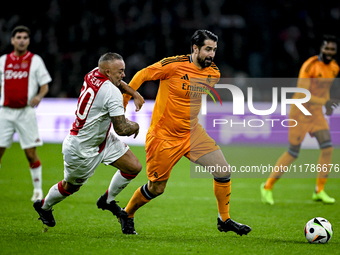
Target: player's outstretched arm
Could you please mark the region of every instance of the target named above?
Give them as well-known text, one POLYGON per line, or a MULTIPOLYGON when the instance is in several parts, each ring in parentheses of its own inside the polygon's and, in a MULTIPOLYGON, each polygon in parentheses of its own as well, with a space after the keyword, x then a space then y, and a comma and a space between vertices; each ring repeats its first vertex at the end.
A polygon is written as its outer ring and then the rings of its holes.
POLYGON ((330 101, 329 99, 325 105, 326 109, 326 113, 325 114, 329 116, 332 115, 334 109, 339 106, 340 102, 340 100, 338 99, 330 99, 330 101))
POLYGON ((123 115, 119 115, 121 116, 117 116, 111 117, 111 121, 112 121, 115 132, 120 136, 130 136, 134 134, 134 138, 136 138, 139 132, 139 127, 138 123, 129 120, 123 115))
POLYGON ((133 97, 134 98, 134 102, 136 107, 136 112, 140 110, 145 102, 143 97, 136 91, 132 88, 126 83, 123 81, 121 81, 119 88, 121 92, 129 95, 133 97))

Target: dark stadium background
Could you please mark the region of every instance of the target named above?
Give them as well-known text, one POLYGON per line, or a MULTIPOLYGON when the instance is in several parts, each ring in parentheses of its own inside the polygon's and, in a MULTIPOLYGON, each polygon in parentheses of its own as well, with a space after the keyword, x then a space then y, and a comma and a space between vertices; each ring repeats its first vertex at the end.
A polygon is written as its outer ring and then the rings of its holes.
MULTIPOLYGON (((319 1, 313 2, 305 0, 248 1, 200 0, 181 1, 131 0, 88 1, 84 0, 52 0, 50 1, 14 1, 6 3, 6 8, 0 8, 0 55, 11 52, 10 32, 17 25, 22 24, 31 28, 32 34, 30 50, 42 56, 53 79, 48 97, 78 97, 84 75, 97 65, 97 61, 100 55, 108 51, 120 53, 124 57, 126 64, 126 81, 129 82, 136 71, 165 57, 190 53, 190 37, 196 29, 207 29, 219 35, 218 51, 214 61, 220 69, 223 77, 296 77, 302 63, 309 57, 318 53, 321 35, 325 33, 340 35, 340 1, 319 1)), ((142 86, 139 92, 147 99, 153 99, 157 92, 157 83, 149 82, 148 86, 142 86)))
MULTIPOLYGON (((11 52, 10 32, 17 25, 27 25, 32 31, 30 50, 41 55, 53 79, 48 96, 37 109, 40 130, 45 132, 44 146, 37 150, 43 166, 43 188, 45 196, 51 186, 63 179, 62 141, 73 123, 77 100, 84 75, 96 66, 99 56, 108 51, 121 53, 126 63, 126 79, 128 83, 138 70, 165 57, 190 53, 190 38, 196 29, 209 29, 219 36, 218 49, 215 62, 220 69, 223 78, 248 77, 252 80, 273 77, 283 82, 297 77, 301 65, 307 58, 318 53, 321 35, 325 33, 335 34, 340 38, 340 1, 328 0, 318 1, 296 0, 189 0, 111 0, 99 1, 77 0, 22 0, 16 1, 2 1, 0 7, 0 55, 11 52), (61 139, 52 142, 47 139, 61 139), (60 100, 67 97, 74 99, 60 100)), ((340 165, 340 141, 335 146, 332 162, 334 166, 327 183, 327 192, 338 201, 333 205, 325 205, 311 200, 315 184, 315 171, 306 178, 293 178, 287 173, 275 186, 275 206, 261 204, 260 184, 268 178, 268 172, 247 178, 232 174, 231 217, 254 228, 249 235, 240 237, 233 233, 220 233, 216 227, 217 210, 211 178, 199 178, 190 174, 190 160, 182 158, 174 168, 164 194, 137 212, 135 220, 138 236, 128 237, 122 234, 120 225, 112 214, 97 209, 96 202, 107 188, 115 169, 101 164, 85 186, 78 192, 53 208, 57 226, 47 230, 38 218, 30 200, 32 187, 27 161, 19 143, 15 142, 2 158, 0 174, 0 255, 63 254, 82 255, 91 254, 240 254, 244 255, 269 254, 339 254, 340 240, 339 230, 340 226, 340 171, 335 171, 335 167, 340 165), (324 217, 332 223, 334 235, 327 245, 309 245, 304 235, 304 226, 312 217, 324 217)), ((269 143, 265 132, 245 132, 237 125, 234 133, 224 128, 223 139, 233 142, 221 147, 229 164, 236 167, 273 165, 287 148, 288 142, 285 137, 281 143, 269 143), (241 143, 245 137, 249 139, 249 143, 241 143)), ((144 142, 152 110, 151 104, 157 92, 157 82, 150 82, 138 90, 147 99, 152 99, 131 119, 134 108, 131 102, 127 110, 130 119, 144 125, 139 134, 142 147, 128 144, 143 166, 143 170, 117 198, 120 206, 125 207, 135 190, 146 183, 146 155, 144 142)), ((302 149, 298 159, 293 163, 296 167, 316 164, 320 151, 316 149, 302 149)), ((339 112, 331 117, 332 140, 333 144, 339 132, 339 112)), ((256 95, 271 94, 271 83, 256 95)), ((331 95, 340 99, 340 85, 336 84, 337 93, 331 95)), ((262 117, 246 114, 244 119, 262 117)), ((259 100, 271 101, 271 96, 259 100)), ((231 114, 220 118, 232 119, 231 114)))

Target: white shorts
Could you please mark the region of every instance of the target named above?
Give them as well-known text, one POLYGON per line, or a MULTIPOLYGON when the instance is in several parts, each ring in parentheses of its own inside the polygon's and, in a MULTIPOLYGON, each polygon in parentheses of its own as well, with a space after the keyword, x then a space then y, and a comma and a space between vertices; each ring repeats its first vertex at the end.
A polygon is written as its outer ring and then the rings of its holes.
POLYGON ((34 147, 41 146, 43 143, 39 135, 36 114, 35 109, 29 106, 25 106, 27 107, 17 109, 13 108, 5 107, 1 107, 0 112, 0 147, 4 147, 9 148, 13 141, 13 136, 16 131, 19 137, 19 141, 22 149, 32 148, 34 147))
POLYGON ((63 143, 63 147, 62 152, 64 156, 64 180, 74 185, 81 185, 85 184, 90 177, 94 174, 95 170, 99 165, 101 163, 108 165, 114 162, 120 158, 129 150, 129 146, 124 143, 117 138, 114 134, 110 132, 107 138, 105 147, 102 152, 95 156, 89 158, 85 158, 78 156, 72 148, 70 141, 66 138, 63 143))

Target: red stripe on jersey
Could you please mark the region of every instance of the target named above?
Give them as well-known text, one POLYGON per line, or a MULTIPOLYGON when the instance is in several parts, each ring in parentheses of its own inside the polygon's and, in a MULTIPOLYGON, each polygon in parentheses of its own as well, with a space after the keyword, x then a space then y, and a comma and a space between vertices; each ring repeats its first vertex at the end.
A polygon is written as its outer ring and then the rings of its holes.
POLYGON ((81 90, 81 93, 78 102, 76 113, 76 119, 70 131, 70 135, 77 135, 80 129, 82 129, 86 121, 89 112, 93 102, 101 86, 108 78, 99 72, 97 68, 87 74, 84 79, 85 81, 81 90))
POLYGON ((103 142, 99 145, 99 149, 98 153, 101 153, 105 147, 107 138, 110 130, 111 128, 112 123, 110 123, 110 126, 106 134, 106 136, 103 142))
POLYGON ((18 57, 15 56, 13 52, 7 55, 5 64, 4 75, 4 105, 13 108, 22 108, 28 105, 28 100, 29 73, 31 64, 31 61, 34 54, 28 51, 25 55, 18 57))

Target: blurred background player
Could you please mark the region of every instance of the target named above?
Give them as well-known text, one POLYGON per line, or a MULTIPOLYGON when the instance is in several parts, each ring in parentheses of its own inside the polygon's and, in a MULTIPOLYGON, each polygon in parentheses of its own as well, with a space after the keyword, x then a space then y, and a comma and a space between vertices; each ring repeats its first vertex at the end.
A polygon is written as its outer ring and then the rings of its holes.
POLYGON ((108 189, 97 201, 97 205, 99 209, 111 211, 115 216, 119 216, 122 212, 125 213, 115 202, 115 197, 135 178, 142 168, 138 159, 124 142, 120 141, 110 130, 112 124, 116 133, 121 136, 137 136, 139 131, 139 125, 125 118, 124 112, 122 92, 127 93, 134 97, 137 112, 141 108, 144 103, 144 99, 135 91, 128 86, 122 80, 125 76, 125 64, 122 57, 118 54, 114 53, 106 53, 99 58, 98 67, 94 69, 85 76, 83 86, 78 101, 76 115, 76 119, 68 135, 64 140, 62 152, 64 156, 64 179, 50 188, 49 192, 43 200, 38 200, 34 203, 34 207, 43 223, 51 227, 55 226, 55 221, 52 212, 52 206, 62 201, 70 195, 79 190, 82 185, 92 176, 100 163, 118 168, 112 179, 108 189))
POLYGON ((1 92, 0 127, 0 163, 5 150, 11 146, 14 133, 18 133, 20 144, 28 160, 34 189, 33 192, 32 201, 43 198, 42 183, 42 166, 37 154, 36 147, 43 144, 39 136, 36 115, 34 108, 38 106, 42 99, 49 91, 48 83, 52 81, 50 76, 41 57, 28 51, 28 47, 30 43, 30 28, 23 26, 16 26, 12 32, 11 43, 15 49, 12 53, 1 56, 0 61, 1 92))
MULTIPOLYGON (((197 30, 191 38, 192 54, 166 58, 137 72, 129 85, 136 90, 146 81, 155 80, 160 80, 159 88, 145 145, 147 156, 146 160, 147 168, 148 183, 137 189, 125 209, 129 216, 121 215, 120 220, 123 234, 136 234, 133 218, 136 210, 164 192, 168 180, 173 166, 184 156, 193 162, 205 166, 213 166, 218 165, 222 167, 229 167, 220 148, 206 132, 198 122, 197 116, 201 107, 201 96, 204 86, 198 84, 190 83, 194 78, 204 82, 208 87, 213 87, 220 77, 220 71, 213 62, 217 46, 218 37, 210 31, 204 30, 197 30), (197 96, 193 98, 191 92, 197 96)), ((240 235, 246 234, 251 231, 251 227, 233 221, 229 215, 229 200, 231 191, 230 172, 214 172, 213 186, 218 208, 219 215, 217 225, 219 231, 223 232, 233 231, 240 235)), ((124 94, 124 103, 127 104, 130 97, 124 94)))
MULTIPOLYGON (((337 52, 337 37, 329 35, 324 35, 320 50, 320 54, 309 58, 301 67, 297 86, 303 88, 308 89, 311 93, 311 100, 303 106, 313 115, 308 116, 304 115, 295 105, 292 105, 289 116, 290 119, 296 120, 298 124, 294 127, 289 127, 289 141, 290 145, 288 149, 278 160, 275 166, 280 167, 288 166, 298 157, 301 144, 306 134, 308 133, 317 139, 321 152, 317 164, 320 164, 322 171, 318 172, 315 191, 312 197, 313 201, 321 201, 325 203, 334 203, 335 199, 331 197, 323 190, 328 177, 332 156, 333 149, 329 127, 322 111, 324 105, 326 109, 326 115, 331 115, 334 108, 340 104, 340 99, 330 99, 330 89, 335 78, 339 72, 339 67, 334 58, 337 52)), ((261 184, 261 194, 263 203, 273 205, 274 203, 272 192, 275 183, 282 176, 283 172, 280 171, 276 172, 272 172, 266 182, 261 184)), ((297 92, 293 97, 296 98, 305 96, 297 92)))

